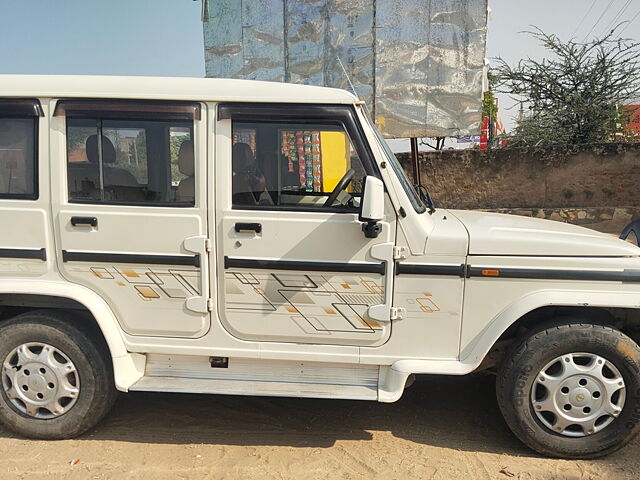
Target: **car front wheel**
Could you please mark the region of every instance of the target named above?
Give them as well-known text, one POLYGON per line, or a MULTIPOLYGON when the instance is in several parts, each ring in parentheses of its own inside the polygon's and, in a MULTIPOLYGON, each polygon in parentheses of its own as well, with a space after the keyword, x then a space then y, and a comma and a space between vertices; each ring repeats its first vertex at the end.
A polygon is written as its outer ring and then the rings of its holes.
POLYGON ((640 430, 640 347, 622 332, 608 326, 582 322, 576 319, 563 319, 548 324, 517 343, 501 366, 497 381, 497 395, 499 406, 509 427, 525 444, 542 454, 565 458, 593 458, 611 453, 628 443, 640 430))

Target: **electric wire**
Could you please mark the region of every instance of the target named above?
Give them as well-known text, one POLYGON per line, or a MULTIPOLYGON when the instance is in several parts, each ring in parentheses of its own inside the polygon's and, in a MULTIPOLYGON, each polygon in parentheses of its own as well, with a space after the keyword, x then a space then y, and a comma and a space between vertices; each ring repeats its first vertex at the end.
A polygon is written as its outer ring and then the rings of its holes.
POLYGON ((638 16, 640 16, 640 12, 639 10, 636 14, 627 24, 620 32, 619 35, 621 36, 624 31, 635 21, 638 16))
POLYGON ((595 5, 597 1, 598 0, 593 0, 589 8, 571 35, 573 37, 577 32, 582 25, 589 14, 595 5))
POLYGON ((627 0, 627 3, 623 5, 619 11, 604 29, 601 34, 602 35, 606 35, 611 27, 615 26, 615 22, 621 17, 630 5, 632 2, 632 0, 627 0))
POLYGON ((600 15, 592 27, 589 31, 585 36, 582 41, 584 43, 587 38, 594 30, 611 6, 615 0, 611 0, 604 10, 600 15))

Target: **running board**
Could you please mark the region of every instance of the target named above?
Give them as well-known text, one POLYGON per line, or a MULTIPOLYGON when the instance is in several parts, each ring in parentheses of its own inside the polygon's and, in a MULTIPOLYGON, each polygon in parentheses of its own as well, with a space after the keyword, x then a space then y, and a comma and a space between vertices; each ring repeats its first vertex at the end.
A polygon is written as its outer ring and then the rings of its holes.
POLYGON ((215 394, 352 399, 363 400, 377 400, 379 367, 354 364, 276 361, 230 358, 225 368, 220 368, 207 357, 193 356, 171 356, 151 354, 147 356, 145 376, 129 388, 130 391, 148 391, 215 394))

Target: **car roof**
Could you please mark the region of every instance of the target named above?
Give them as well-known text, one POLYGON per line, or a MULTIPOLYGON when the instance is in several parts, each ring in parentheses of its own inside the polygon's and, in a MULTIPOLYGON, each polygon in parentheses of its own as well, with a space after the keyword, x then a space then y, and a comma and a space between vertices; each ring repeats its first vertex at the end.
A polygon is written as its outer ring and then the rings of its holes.
POLYGON ((344 104, 353 104, 359 100, 347 91, 333 88, 265 81, 209 78, 169 77, 112 76, 58 75, 10 75, 0 75, 0 97, 57 98, 106 98, 170 100, 256 102, 317 103, 344 104))

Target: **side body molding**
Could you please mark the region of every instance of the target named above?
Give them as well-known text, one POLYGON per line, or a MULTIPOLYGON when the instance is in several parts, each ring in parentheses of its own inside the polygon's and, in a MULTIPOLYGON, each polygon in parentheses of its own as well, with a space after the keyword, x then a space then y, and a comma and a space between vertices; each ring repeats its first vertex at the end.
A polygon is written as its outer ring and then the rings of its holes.
POLYGON ((111 309, 101 297, 86 287, 66 282, 60 282, 48 280, 41 281, 10 279, 12 280, 0 280, 0 293, 43 295, 72 299, 83 305, 91 312, 103 334, 109 348, 112 358, 116 388, 121 391, 125 391, 144 375, 146 357, 142 355, 128 352, 120 332, 117 320, 111 309))

